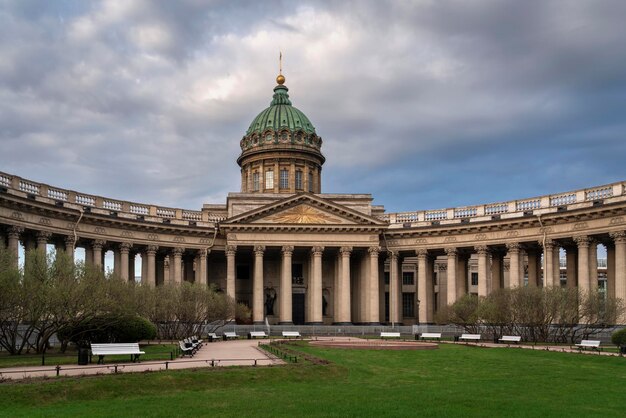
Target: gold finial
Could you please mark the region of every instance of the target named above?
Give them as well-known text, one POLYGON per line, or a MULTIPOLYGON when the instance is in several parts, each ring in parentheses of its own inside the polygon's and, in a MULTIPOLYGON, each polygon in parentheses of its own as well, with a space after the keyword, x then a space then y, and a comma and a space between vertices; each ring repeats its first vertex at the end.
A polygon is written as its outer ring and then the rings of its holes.
POLYGON ((285 78, 282 74, 282 51, 279 51, 279 74, 276 79, 276 80, 279 85, 283 85, 285 81, 285 78))

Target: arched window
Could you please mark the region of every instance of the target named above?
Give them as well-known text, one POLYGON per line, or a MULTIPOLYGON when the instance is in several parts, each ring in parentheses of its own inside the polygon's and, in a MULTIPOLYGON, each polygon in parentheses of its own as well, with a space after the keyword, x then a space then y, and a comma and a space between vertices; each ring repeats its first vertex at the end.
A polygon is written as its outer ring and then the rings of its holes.
POLYGON ((259 172, 254 172, 253 175, 253 190, 255 191, 259 191, 260 185, 259 176, 260 178, 259 172))
POLYGON ((274 187, 274 174, 272 169, 269 169, 265 174, 265 189, 273 189, 274 187))
POLYGON ((295 173, 295 188, 298 190, 302 190, 303 188, 303 179, 302 174, 303 174, 301 170, 297 170, 295 173))
POLYGON ((308 176, 308 180, 309 192, 313 193, 314 192, 313 177, 313 172, 309 171, 308 176))

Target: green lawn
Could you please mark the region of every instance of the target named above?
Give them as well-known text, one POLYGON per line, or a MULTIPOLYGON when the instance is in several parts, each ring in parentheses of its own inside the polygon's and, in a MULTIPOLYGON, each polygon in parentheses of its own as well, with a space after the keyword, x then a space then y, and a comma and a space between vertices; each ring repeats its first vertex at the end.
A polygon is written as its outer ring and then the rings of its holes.
MULTIPOLYGON (((0 352, 0 370, 5 367, 32 366, 41 366, 42 360, 41 355, 31 355, 29 354, 12 356, 5 352, 0 352)), ((140 347, 146 354, 140 356, 141 361, 156 360, 170 360, 170 352, 174 351, 174 359, 176 356, 176 346, 167 344, 155 344, 140 347)), ((73 364, 77 365, 77 351, 68 349, 64 355, 55 350, 48 351, 45 356, 45 365, 48 366, 73 364)), ((109 364, 113 363, 130 362, 130 355, 118 355, 116 356, 105 356, 105 363, 109 364)), ((94 356, 93 361, 97 362, 98 358, 94 356)))
POLYGON ((61 379, 28 383, 0 383, 0 415, 5 416, 230 416, 346 416, 363 417, 394 416, 623 416, 626 408, 626 359, 622 358, 500 348, 492 349, 442 344, 438 350, 416 351, 345 350, 302 347, 302 351, 331 361, 329 365, 298 364, 276 367, 208 369, 61 379))

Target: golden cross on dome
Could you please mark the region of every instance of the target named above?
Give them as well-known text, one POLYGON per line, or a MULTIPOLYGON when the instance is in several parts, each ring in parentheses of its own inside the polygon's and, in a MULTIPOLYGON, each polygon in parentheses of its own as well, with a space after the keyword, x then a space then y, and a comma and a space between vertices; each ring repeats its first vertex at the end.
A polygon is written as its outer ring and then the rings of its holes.
POLYGON ((285 78, 282 74, 282 51, 279 50, 279 74, 276 79, 277 83, 280 85, 284 84, 285 80, 285 78))

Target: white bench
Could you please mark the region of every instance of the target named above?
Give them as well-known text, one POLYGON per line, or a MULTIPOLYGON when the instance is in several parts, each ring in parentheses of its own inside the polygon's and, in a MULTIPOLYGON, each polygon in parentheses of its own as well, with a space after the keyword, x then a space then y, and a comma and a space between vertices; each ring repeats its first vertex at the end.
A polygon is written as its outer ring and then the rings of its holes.
POLYGON ((503 335, 498 341, 502 342, 511 343, 515 343, 519 344, 521 341, 521 336, 511 336, 503 335))
POLYGON ((420 336, 423 339, 441 339, 442 335, 441 333, 421 333, 420 336))
POLYGON ((479 334, 462 334, 459 339, 460 340, 469 341, 473 341, 477 342, 480 341, 481 337, 481 335, 479 334))
POLYGON ((216 333, 208 333, 208 338, 210 343, 211 342, 219 340, 219 338, 216 333))
POLYGON ((380 336, 381 339, 386 338, 399 338, 401 337, 401 333, 399 332, 382 332, 381 331, 380 336))
POLYGON ((223 334, 223 338, 224 340, 231 339, 237 339, 238 337, 239 336, 235 333, 237 332, 224 332, 223 334))
POLYGON ((285 338, 301 338, 299 331, 282 331, 282 336, 285 338))
POLYGON ((578 344, 576 344, 576 346, 579 350, 586 349, 590 348, 591 349, 599 351, 601 350, 600 345, 601 342, 598 340, 583 340, 578 344))
POLYGON ((91 349, 92 355, 99 355, 98 364, 102 364, 104 360, 104 355, 130 355, 133 362, 137 361, 140 355, 146 352, 139 350, 139 343, 114 343, 100 344, 96 343, 91 345, 91 349))
POLYGON ((181 352, 183 356, 188 355, 192 358, 195 353, 195 350, 193 346, 187 346, 185 342, 183 341, 179 341, 179 345, 181 352))
POLYGON ((250 331, 248 334, 248 338, 250 339, 255 338, 267 338, 267 334, 263 331, 250 331))

